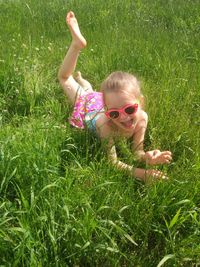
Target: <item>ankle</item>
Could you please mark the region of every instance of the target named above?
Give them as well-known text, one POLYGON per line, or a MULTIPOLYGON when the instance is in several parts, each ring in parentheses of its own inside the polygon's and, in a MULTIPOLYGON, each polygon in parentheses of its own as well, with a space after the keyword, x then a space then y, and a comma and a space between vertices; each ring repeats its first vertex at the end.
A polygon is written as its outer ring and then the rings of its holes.
POLYGON ((74 49, 79 50, 81 50, 86 47, 87 43, 86 45, 86 41, 85 43, 77 41, 78 40, 73 40, 72 38, 72 42, 71 45, 74 49))
POLYGON ((71 49, 78 52, 84 47, 79 46, 81 45, 76 42, 74 41, 73 40, 70 46, 71 49))

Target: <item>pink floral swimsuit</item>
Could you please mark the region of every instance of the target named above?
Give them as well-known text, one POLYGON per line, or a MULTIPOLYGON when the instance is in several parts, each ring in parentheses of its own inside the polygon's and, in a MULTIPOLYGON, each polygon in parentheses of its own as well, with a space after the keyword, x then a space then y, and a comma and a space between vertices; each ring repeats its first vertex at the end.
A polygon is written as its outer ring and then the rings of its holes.
POLYGON ((104 108, 103 97, 102 93, 94 91, 95 92, 87 93, 82 95, 76 100, 73 112, 69 120, 70 124, 75 127, 77 128, 84 129, 86 124, 89 129, 90 129, 94 131, 96 130, 96 121, 100 114, 100 112, 104 112, 104 108))

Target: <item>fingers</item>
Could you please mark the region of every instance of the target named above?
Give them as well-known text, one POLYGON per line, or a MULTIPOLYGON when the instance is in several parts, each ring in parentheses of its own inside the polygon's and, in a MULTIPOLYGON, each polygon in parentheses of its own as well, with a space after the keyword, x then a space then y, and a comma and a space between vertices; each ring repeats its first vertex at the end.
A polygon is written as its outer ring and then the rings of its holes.
POLYGON ((157 170, 147 170, 146 172, 147 176, 147 180, 149 178, 157 179, 155 180, 162 180, 160 179, 165 180, 166 180, 170 179, 162 172, 157 170))
POLYGON ((172 153, 170 151, 166 151, 160 152, 159 150, 155 150, 154 153, 154 157, 152 159, 154 160, 154 164, 169 164, 171 162, 172 158, 172 153))
POLYGON ((168 163, 167 164, 171 163, 172 157, 170 156, 164 156, 164 163, 168 163))
POLYGON ((172 153, 169 151, 165 151, 161 152, 161 151, 157 149, 155 150, 146 152, 145 155, 146 159, 146 163, 151 165, 164 164, 170 164, 172 159, 172 153))
POLYGON ((165 163, 169 164, 171 162, 172 158, 172 153, 169 151, 163 151, 165 152, 161 152, 160 158, 162 162, 160 163, 165 163))
POLYGON ((161 153, 161 154, 167 156, 172 157, 172 153, 169 151, 164 151, 162 152, 161 153))

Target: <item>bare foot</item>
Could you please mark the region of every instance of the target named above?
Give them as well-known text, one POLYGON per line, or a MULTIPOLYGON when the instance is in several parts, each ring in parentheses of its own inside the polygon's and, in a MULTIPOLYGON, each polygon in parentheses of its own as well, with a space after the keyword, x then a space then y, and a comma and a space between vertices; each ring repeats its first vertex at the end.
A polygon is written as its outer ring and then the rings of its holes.
POLYGON ((77 71, 74 75, 75 80, 82 86, 85 91, 89 92, 93 92, 92 86, 88 81, 83 78, 80 71, 77 71))
POLYGON ((85 39, 81 33, 79 27, 77 20, 73 12, 71 11, 67 13, 66 20, 66 21, 72 36, 72 43, 76 48, 80 49, 84 48, 87 44, 86 40, 85 39))
POLYGON ((82 76, 80 71, 77 71, 74 75, 74 77, 78 83, 82 78, 82 76))

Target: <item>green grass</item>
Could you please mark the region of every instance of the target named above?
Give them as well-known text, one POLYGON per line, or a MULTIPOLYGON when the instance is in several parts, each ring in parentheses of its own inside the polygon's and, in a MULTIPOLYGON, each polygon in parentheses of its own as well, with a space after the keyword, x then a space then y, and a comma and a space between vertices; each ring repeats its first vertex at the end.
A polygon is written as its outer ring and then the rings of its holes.
MULTIPOLYGON (((116 1, 87 0, 55 1, 11 1, 0 1, 0 147, 0 266, 136 266, 140 267, 153 266, 198 266, 200 262, 200 193, 200 130, 200 78, 200 50, 199 46, 200 32, 200 2, 195 0, 157 1, 136 0, 116 1), (98 140, 85 133, 69 127, 67 119, 72 109, 65 100, 57 79, 57 72, 70 41, 70 36, 65 21, 65 15, 70 9, 76 13, 81 28, 88 42, 88 47, 81 53, 78 68, 97 90, 105 77, 114 70, 122 70, 134 73, 140 78, 146 100, 146 109, 149 115, 149 127, 145 142, 147 149, 158 148, 172 150, 174 161, 170 166, 159 168, 168 173, 169 181, 145 185, 118 171, 108 164, 98 140)), ((125 152, 124 160, 136 164, 122 142, 120 149, 125 152)))

